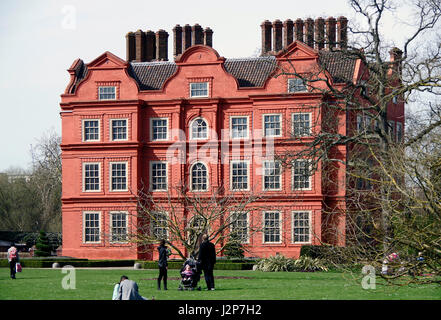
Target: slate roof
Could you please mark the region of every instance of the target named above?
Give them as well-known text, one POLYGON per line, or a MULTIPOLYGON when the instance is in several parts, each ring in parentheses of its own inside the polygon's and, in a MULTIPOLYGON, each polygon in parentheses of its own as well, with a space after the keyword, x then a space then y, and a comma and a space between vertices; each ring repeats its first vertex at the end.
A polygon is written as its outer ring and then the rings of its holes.
POLYGON ((70 93, 74 93, 78 85, 87 75, 88 70, 86 64, 80 59, 78 64, 76 65, 75 70, 75 82, 72 86, 70 92, 70 93))
MULTIPOLYGON (((237 79, 240 88, 248 88, 263 87, 264 83, 276 68, 276 58, 273 56, 266 56, 262 57, 258 57, 234 59, 226 59, 224 64, 225 70, 237 79)), ((160 90, 164 84, 177 70, 177 65, 173 62, 167 61, 161 62, 155 61, 153 62, 131 62, 129 65, 129 73, 138 83, 140 90, 160 90)), ((329 71, 335 83, 343 83, 347 81, 352 81, 356 60, 338 51, 327 51, 323 50, 319 52, 319 62, 323 68, 329 71)), ((71 91, 73 94, 78 83, 86 77, 87 73, 87 66, 83 63, 79 63, 76 72, 77 77, 71 91)))

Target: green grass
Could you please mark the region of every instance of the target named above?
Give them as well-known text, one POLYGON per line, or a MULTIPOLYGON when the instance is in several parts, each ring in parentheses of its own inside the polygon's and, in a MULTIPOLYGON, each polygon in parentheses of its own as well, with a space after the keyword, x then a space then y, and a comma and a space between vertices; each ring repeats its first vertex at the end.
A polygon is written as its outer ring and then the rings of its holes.
MULTIPOLYGON (((148 298, 154 297, 158 300, 273 300, 343 299, 360 300, 391 300, 404 299, 421 300, 425 299, 436 300, 441 299, 441 285, 413 285, 404 287, 390 286, 382 284, 380 279, 377 280, 377 286, 375 290, 363 290, 361 284, 361 279, 354 279, 351 275, 337 272, 319 273, 266 273, 258 271, 215 271, 215 277, 245 277, 236 279, 222 278, 215 279, 216 285, 216 291, 177 291, 179 280, 169 280, 168 291, 156 291, 156 284, 157 270, 136 270, 76 269, 76 290, 63 290, 62 285, 62 279, 68 274, 63 274, 60 269, 37 269, 25 268, 22 273, 17 274, 17 280, 9 279, 9 269, 0 267, 0 300, 111 300, 114 285, 123 273, 138 283, 140 294, 148 298)), ((177 270, 169 270, 169 277, 178 278, 177 270)), ((205 282, 202 276, 200 284, 205 289, 205 282)))

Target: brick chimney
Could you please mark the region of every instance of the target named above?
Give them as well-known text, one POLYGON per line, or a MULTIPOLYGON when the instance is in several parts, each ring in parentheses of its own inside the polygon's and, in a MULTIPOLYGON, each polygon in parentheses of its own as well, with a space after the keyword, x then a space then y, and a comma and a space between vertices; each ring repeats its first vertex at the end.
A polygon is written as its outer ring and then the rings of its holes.
POLYGON ((284 21, 283 25, 284 29, 283 40, 283 47, 285 47, 285 48, 290 45, 293 41, 293 28, 294 24, 292 20, 288 19, 284 21))
POLYGON ((146 50, 146 59, 143 61, 150 61, 155 60, 157 56, 156 53, 156 39, 154 31, 148 30, 145 32, 146 44, 145 42, 146 47, 145 52, 146 50))
POLYGON ((303 36, 303 32, 304 24, 302 19, 298 18, 295 22, 294 24, 295 32, 295 40, 303 42, 304 41, 303 36))
POLYGON ((136 52, 135 34, 132 32, 128 32, 126 35, 126 60, 130 62, 130 61, 134 61, 136 59, 135 50, 136 52))
POLYGON ((202 27, 198 24, 195 24, 192 28, 192 45, 202 45, 203 43, 203 31, 202 27))
POLYGON ((208 26, 204 31, 204 38, 203 43, 204 45, 212 47, 212 39, 213 31, 208 26))
POLYGON ((189 48, 192 44, 192 29, 190 25, 188 24, 186 24, 183 28, 183 49, 184 51, 189 48))
POLYGON ((141 62, 146 61, 145 46, 145 35, 143 31, 139 29, 135 32, 135 62, 141 62))
POLYGON ((262 34, 262 50, 261 54, 264 55, 268 54, 271 51, 272 47, 272 25, 270 21, 266 20, 261 24, 262 34))
POLYGON ((336 22, 335 18, 331 17, 328 17, 325 22, 326 26, 326 49, 330 50, 335 47, 336 43, 336 22))
POLYGON ((346 17, 340 16, 337 20, 337 42, 340 49, 346 49, 347 47, 347 27, 348 21, 346 17))
POLYGON ((159 61, 168 61, 168 33, 164 30, 161 29, 156 32, 156 59, 159 61))
POLYGON ((315 23, 315 49, 320 50, 321 50, 324 48, 325 36, 325 25, 324 27, 325 20, 322 18, 320 17, 316 19, 314 25, 315 23))
POLYGON ((282 50, 282 31, 283 23, 278 19, 273 22, 273 51, 276 52, 282 50))
POLYGON ((178 23, 173 29, 173 37, 174 35, 173 44, 173 53, 174 57, 178 56, 178 55, 182 54, 182 43, 183 45, 182 38, 182 28, 178 23))
POLYGON ((402 59, 403 51, 396 47, 394 47, 389 51, 390 57, 391 67, 389 71, 390 76, 391 75, 395 75, 397 77, 401 77, 402 71, 402 59))
POLYGON ((306 34, 305 41, 306 43, 309 47, 314 48, 314 20, 311 18, 307 18, 305 21, 305 26, 304 24, 305 32, 305 36, 306 34))

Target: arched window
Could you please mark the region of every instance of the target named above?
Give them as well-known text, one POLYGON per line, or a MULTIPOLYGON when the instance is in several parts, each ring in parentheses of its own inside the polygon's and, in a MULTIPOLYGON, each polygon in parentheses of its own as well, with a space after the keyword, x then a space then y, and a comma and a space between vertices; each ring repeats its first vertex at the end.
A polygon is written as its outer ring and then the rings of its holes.
POLYGON ((192 166, 191 171, 191 190, 194 191, 206 191, 208 188, 208 175, 207 168, 203 163, 199 162, 197 162, 192 166))
POLYGON ((208 126, 206 121, 202 118, 196 118, 191 122, 190 131, 191 139, 207 139, 208 137, 208 126))

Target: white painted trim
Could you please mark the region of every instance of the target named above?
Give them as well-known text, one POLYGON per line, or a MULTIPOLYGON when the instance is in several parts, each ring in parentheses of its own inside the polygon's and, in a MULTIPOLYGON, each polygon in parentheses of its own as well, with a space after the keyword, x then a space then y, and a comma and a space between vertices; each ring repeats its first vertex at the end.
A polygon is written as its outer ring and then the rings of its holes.
POLYGON ((102 177, 101 162, 83 162, 82 165, 82 192, 92 193, 97 192, 101 192, 102 188, 102 177), (99 181, 99 189, 97 190, 86 190, 85 185, 86 187, 85 178, 85 166, 92 164, 98 164, 98 168, 99 176, 98 175, 99 181))
POLYGON ((127 161, 116 161, 114 162, 109 162, 109 191, 112 192, 124 192, 128 191, 129 179, 129 166, 127 161), (112 172, 112 165, 114 164, 125 164, 126 166, 126 188, 124 189, 120 189, 114 190, 112 187, 112 177, 113 179, 112 172))
POLYGON ((311 244, 312 242, 312 226, 313 228, 312 221, 312 211, 310 210, 294 210, 292 211, 291 212, 291 243, 294 244, 311 244), (308 237, 309 235, 309 241, 307 242, 296 242, 294 241, 295 237, 294 230, 294 214, 299 212, 302 213, 306 212, 308 213, 309 225, 309 232, 308 237))
POLYGON ((283 221, 282 217, 283 215, 282 211, 276 210, 268 210, 262 212, 262 225, 263 229, 262 236, 262 244, 282 244, 283 242, 283 221), (276 242, 266 242, 265 239, 265 213, 277 213, 275 212, 279 213, 279 235, 280 241, 276 242))
POLYGON ((249 115, 233 115, 235 116, 230 116, 229 119, 230 134, 231 140, 245 140, 249 139, 250 126, 249 123, 249 115), (244 118, 248 119, 246 121, 247 128, 245 137, 233 137, 233 134, 232 119, 234 119, 235 118, 244 118))
POLYGON ((128 141, 129 133, 129 119, 127 118, 113 118, 109 119, 109 140, 112 141, 128 141), (122 121, 120 120, 125 120, 126 122, 126 138, 124 139, 113 139, 113 121, 122 121))
POLYGON ((128 219, 129 214, 128 211, 110 211, 109 214, 109 242, 112 243, 127 243, 128 241, 128 239, 124 241, 112 241, 113 234, 112 232, 113 218, 113 214, 123 214, 125 215, 126 223, 126 236, 128 237, 129 226, 128 219))
POLYGON ((83 224, 82 233, 82 243, 85 244, 101 244, 102 242, 102 212, 100 211, 83 211, 82 214, 82 220, 83 224), (99 216, 99 241, 85 241, 85 225, 86 219, 85 221, 86 214, 98 214, 99 216))
POLYGON ((283 114, 281 113, 272 113, 268 114, 262 114, 262 129, 263 137, 282 137, 283 135, 283 114), (280 116, 280 134, 278 135, 266 135, 265 124, 265 117, 268 116, 273 116, 276 115, 280 116))
POLYGON ((93 118, 91 119, 82 119, 81 132, 81 136, 82 142, 97 142, 101 141, 101 119, 96 119, 98 118, 93 119, 93 118), (85 137, 85 126, 84 126, 86 121, 98 121, 98 139, 94 139, 86 140, 85 137))
POLYGON ((294 185, 295 180, 294 179, 294 169, 295 171, 294 162, 297 161, 305 161, 309 163, 309 172, 311 173, 312 171, 312 167, 311 160, 307 159, 299 159, 297 160, 293 160, 291 172, 291 189, 294 191, 311 191, 312 189, 312 175, 310 174, 309 177, 309 188, 295 188, 294 185))
POLYGON ((230 170, 229 174, 230 186, 230 190, 233 191, 249 191, 250 189, 250 161, 248 160, 230 160, 230 170), (232 174, 233 168, 232 170, 233 163, 242 163, 240 162, 245 162, 247 165, 247 188, 245 189, 233 189, 232 180, 232 174))
POLYGON ((292 120, 291 126, 292 134, 295 138, 294 121, 294 116, 297 115, 309 115, 309 133, 306 135, 302 135, 303 137, 310 136, 311 136, 312 132, 312 112, 293 112, 291 115, 291 122, 292 120))
POLYGON ((169 180, 168 162, 166 161, 150 161, 149 168, 149 186, 150 184, 149 190, 152 192, 168 192, 169 180), (166 168, 166 184, 167 188, 165 189, 159 189, 153 190, 153 182, 152 170, 153 164, 164 164, 165 162, 166 168))
POLYGON ((262 162, 262 190, 265 191, 279 191, 283 190, 283 175, 281 162, 277 160, 265 160, 263 161, 262 162), (276 189, 266 189, 265 186, 265 163, 266 163, 269 162, 279 163, 280 171, 280 188, 276 189))
POLYGON ((190 134, 189 140, 209 140, 210 136, 210 127, 208 122, 204 117, 200 117, 200 116, 191 120, 189 124, 189 136, 190 134), (199 119, 203 120, 206 124, 207 130, 207 136, 204 138, 194 138, 193 135, 193 129, 192 127, 194 122, 199 119))
POLYGON ((168 141, 169 139, 169 130, 170 132, 169 123, 169 118, 167 117, 152 117, 154 118, 150 118, 150 141, 168 141), (153 136, 153 121, 155 120, 166 120, 166 128, 167 126, 166 134, 166 138, 164 139, 154 139, 153 136))
POLYGON ((209 190, 210 186, 210 177, 209 166, 203 161, 196 161, 190 166, 189 175, 189 183, 190 191, 193 192, 206 192, 209 190), (192 180, 193 176, 192 170, 193 170, 194 165, 198 164, 199 163, 200 163, 204 165, 207 171, 207 188, 204 190, 193 190, 192 180))
POLYGON ((210 93, 210 83, 205 81, 203 82, 190 82, 189 85, 189 98, 193 98, 191 99, 198 98, 205 98, 209 97, 210 93), (199 96, 192 96, 192 84, 200 84, 203 83, 207 85, 207 95, 199 96))

